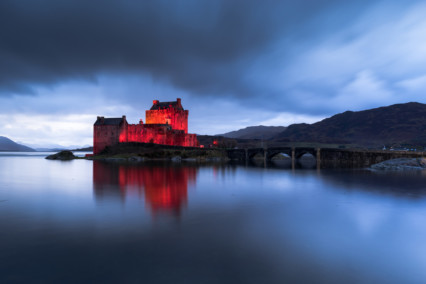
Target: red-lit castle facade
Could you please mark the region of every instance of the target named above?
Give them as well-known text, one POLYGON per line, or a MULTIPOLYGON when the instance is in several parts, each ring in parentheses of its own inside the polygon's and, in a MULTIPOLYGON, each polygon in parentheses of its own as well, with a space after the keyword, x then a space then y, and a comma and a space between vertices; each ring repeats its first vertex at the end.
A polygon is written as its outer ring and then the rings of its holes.
POLYGON ((191 147, 198 147, 199 143, 195 134, 188 134, 188 110, 184 110, 181 104, 181 99, 178 98, 175 102, 160 102, 154 99, 152 108, 146 111, 146 120, 145 124, 141 119, 139 124, 128 124, 125 116, 118 118, 112 118, 98 117, 94 125, 94 147, 93 151, 95 155, 100 153, 105 147, 114 145, 120 143, 130 142, 153 143, 167 145, 191 147))

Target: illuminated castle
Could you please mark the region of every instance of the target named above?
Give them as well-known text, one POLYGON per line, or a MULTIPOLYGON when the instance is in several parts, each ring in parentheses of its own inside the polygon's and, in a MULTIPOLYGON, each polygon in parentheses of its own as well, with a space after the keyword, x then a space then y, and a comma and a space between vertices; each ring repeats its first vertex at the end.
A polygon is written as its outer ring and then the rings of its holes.
POLYGON ((158 144, 191 147, 198 147, 199 144, 195 134, 188 134, 188 110, 184 110, 181 104, 181 100, 179 97, 177 101, 169 102, 160 102, 154 99, 152 108, 146 111, 146 124, 141 119, 139 124, 128 124, 125 116, 118 118, 112 118, 98 117, 94 125, 94 154, 98 154, 108 146, 126 142, 154 143, 158 144))

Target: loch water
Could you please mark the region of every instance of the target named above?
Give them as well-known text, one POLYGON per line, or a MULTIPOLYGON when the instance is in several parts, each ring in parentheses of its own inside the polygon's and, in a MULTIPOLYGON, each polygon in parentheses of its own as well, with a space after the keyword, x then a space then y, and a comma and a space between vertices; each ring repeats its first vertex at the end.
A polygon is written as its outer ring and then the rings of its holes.
POLYGON ((168 163, 116 163, 84 160, 62 161, 45 160, 46 153, 0 153, 0 283, 257 283, 426 283, 426 174, 422 172, 373 172, 365 170, 332 170, 309 168, 292 169, 286 165, 270 165, 198 164, 194 162, 168 163))

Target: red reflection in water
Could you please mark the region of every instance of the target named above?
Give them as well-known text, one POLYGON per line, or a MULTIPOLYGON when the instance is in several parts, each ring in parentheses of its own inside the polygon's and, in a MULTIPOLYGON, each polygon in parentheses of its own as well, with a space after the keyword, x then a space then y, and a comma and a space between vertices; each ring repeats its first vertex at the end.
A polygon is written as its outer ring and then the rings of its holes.
POLYGON ((145 202, 153 213, 164 211, 179 215, 182 208, 187 204, 188 186, 195 183, 197 170, 196 168, 182 167, 158 166, 141 166, 124 164, 106 163, 94 161, 93 166, 93 180, 96 199, 101 200, 110 196, 124 200, 131 195, 137 194, 145 197, 145 202))

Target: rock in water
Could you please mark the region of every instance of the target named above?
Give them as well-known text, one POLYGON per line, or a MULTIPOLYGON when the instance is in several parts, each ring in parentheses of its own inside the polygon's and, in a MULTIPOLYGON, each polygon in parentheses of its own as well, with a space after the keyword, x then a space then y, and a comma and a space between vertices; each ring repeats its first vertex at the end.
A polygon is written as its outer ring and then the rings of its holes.
POLYGON ((182 158, 179 156, 175 156, 171 158, 171 161, 176 162, 181 162, 182 158))
POLYGON ((424 170, 426 167, 426 159, 424 158, 398 158, 396 159, 389 160, 376 164, 372 165, 370 168, 374 170, 390 170, 394 171, 409 170, 424 170))
POLYGON ((76 156, 70 151, 65 150, 52 155, 47 156, 46 159, 53 160, 71 160, 76 158, 76 156))

